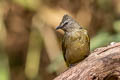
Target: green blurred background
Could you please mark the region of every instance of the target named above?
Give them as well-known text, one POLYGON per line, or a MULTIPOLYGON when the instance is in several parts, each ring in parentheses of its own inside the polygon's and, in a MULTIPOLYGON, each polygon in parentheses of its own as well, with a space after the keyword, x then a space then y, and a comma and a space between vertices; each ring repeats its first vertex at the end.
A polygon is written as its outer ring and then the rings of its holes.
POLYGON ((96 48, 110 44, 110 42, 119 42, 120 40, 120 0, 0 0, 0 80, 51 80, 61 73, 62 72, 67 69, 62 54, 61 45, 61 41, 64 33, 60 29, 59 31, 55 31, 56 26, 58 26, 64 14, 68 14, 81 24, 84 28, 88 30, 89 35, 91 39, 91 51, 95 49, 96 48))

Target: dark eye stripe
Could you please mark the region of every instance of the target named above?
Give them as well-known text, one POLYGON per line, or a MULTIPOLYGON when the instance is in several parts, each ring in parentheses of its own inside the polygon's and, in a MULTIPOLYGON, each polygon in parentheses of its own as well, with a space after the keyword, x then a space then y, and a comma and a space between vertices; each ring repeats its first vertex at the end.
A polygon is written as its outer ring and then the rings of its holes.
POLYGON ((67 25, 68 23, 67 21, 66 24, 65 22, 63 26, 67 25))

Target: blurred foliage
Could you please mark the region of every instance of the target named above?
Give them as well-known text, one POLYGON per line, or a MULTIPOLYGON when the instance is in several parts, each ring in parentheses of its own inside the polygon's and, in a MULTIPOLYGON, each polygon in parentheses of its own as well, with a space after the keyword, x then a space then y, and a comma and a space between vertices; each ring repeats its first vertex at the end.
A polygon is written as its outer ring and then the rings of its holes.
POLYGON ((107 11, 111 10, 112 6, 112 0, 97 0, 98 5, 102 10, 107 11))
POLYGON ((3 16, 4 12, 4 2, 3 5, 1 2, 0 5, 0 11, 1 9, 0 14, 0 80, 9 80, 10 76, 9 77, 9 72, 8 59, 6 55, 5 46, 6 32, 3 20, 4 18, 4 14, 3 16))
POLYGON ((90 46, 91 45, 90 47, 92 51, 93 50, 96 48, 106 44, 107 43, 108 44, 111 40, 110 41, 111 35, 109 33, 105 32, 101 31, 103 32, 99 32, 93 39, 92 37, 90 44, 91 42, 90 46), (102 37, 102 38, 101 39, 101 37, 102 37))
POLYGON ((110 33, 103 31, 100 32, 95 36, 92 38, 90 44, 91 42, 91 47, 90 45, 91 50, 95 50, 94 49, 99 47, 108 45, 112 42, 119 42, 120 40, 120 34, 112 35, 110 33), (101 39, 101 37, 102 37, 102 38, 101 39))
MULTIPOLYGON (((56 57, 56 59, 51 63, 53 64, 50 64, 47 68, 48 72, 51 73, 58 71, 60 68, 61 67, 64 67, 60 64, 64 62, 63 55, 61 53, 60 55, 56 57), (57 66, 58 66, 60 67, 56 67, 57 66)), ((60 72, 57 72, 58 75, 60 72)), ((68 67, 63 68, 66 69, 68 67)), ((65 62, 64 64, 66 65, 65 62)))
MULTIPOLYGON (((2 53, 2 54, 0 54, 0 80, 9 80, 10 76, 9 75, 9 69, 8 64, 8 60, 6 55, 1 55, 4 54, 6 53, 2 53)), ((0 52, 1 53, 1 50, 0 52)))
POLYGON ((39 30, 33 27, 30 35, 29 49, 28 50, 26 62, 26 66, 25 71, 27 78, 31 80, 31 79, 35 79, 38 75, 40 60, 41 50, 43 41, 39 31, 37 31, 39 30))
POLYGON ((118 20, 114 22, 113 25, 115 31, 119 34, 120 32, 120 20, 118 20))
POLYGON ((61 44, 63 35, 63 31, 55 31, 55 27, 58 26, 64 14, 68 14, 72 16, 77 21, 87 29, 89 33, 91 38, 90 45, 91 50, 93 50, 96 48, 108 45, 112 42, 119 42, 120 40, 120 5, 120 0, 67 0, 9 0, 0 0, 0 80, 8 80, 12 77, 12 80, 26 80, 26 78, 29 80, 51 80, 58 74, 62 72, 67 69, 66 68, 65 63, 62 55, 61 44), (17 62, 18 58, 22 62, 17 69, 15 65, 12 69, 8 62, 12 61, 11 59, 15 60, 12 62, 17 62), (11 45, 13 46, 8 46, 9 50, 14 49, 10 54, 8 54, 6 49, 6 45, 11 45), (24 43, 25 44, 29 47, 28 48, 24 47, 24 43), (5 23, 5 19, 6 21, 7 19, 9 24, 5 23), (12 40, 6 39, 6 36, 12 40), (24 36, 22 39, 19 37, 24 36), (25 49, 22 53, 23 48, 25 49), (8 32, 10 33, 8 37, 8 32), (19 45, 22 46, 22 47, 17 46, 19 45), (15 35, 13 34, 17 34, 17 36, 15 35), (24 24, 21 26, 19 25, 24 24), (25 39, 28 38, 30 39, 25 39), (27 40, 26 42, 24 41, 27 40))
POLYGON ((27 8, 31 10, 36 10, 36 8, 38 8, 41 0, 34 0, 36 1, 32 0, 13 0, 13 2, 17 3, 23 6, 25 7, 23 8, 27 8))

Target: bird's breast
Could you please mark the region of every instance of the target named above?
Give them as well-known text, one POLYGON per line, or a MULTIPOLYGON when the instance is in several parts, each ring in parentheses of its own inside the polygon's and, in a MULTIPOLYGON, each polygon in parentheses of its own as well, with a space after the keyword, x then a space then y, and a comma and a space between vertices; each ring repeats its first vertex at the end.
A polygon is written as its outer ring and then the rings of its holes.
POLYGON ((88 36, 86 32, 76 31, 70 33, 66 34, 65 35, 65 41, 66 51, 66 55, 65 56, 67 60, 69 63, 73 63, 82 59, 83 59, 84 56, 89 53, 89 42, 87 38, 85 37, 88 36))

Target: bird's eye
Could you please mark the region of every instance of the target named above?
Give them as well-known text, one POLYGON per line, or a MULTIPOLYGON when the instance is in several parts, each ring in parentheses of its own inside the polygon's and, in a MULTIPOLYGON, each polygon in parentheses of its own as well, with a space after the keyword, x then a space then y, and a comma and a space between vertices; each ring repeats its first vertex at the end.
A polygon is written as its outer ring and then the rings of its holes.
POLYGON ((63 26, 67 25, 68 23, 69 22, 65 22, 63 26))

